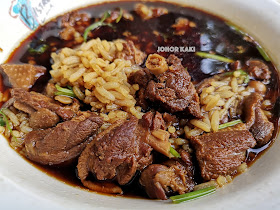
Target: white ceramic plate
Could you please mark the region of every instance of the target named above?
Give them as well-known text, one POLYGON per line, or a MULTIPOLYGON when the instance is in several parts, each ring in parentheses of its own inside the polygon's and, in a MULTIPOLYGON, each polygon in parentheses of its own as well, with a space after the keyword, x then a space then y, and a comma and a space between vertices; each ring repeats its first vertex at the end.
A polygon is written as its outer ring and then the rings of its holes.
MULTIPOLYGON (((210 209, 257 209, 272 208, 277 209, 280 205, 280 186, 279 182, 280 176, 280 156, 279 154, 280 146, 279 137, 273 145, 246 173, 241 175, 234 179, 233 183, 219 190, 214 194, 201 199, 177 205, 173 205, 166 202, 150 200, 134 199, 108 196, 104 196, 69 186, 51 177, 35 168, 23 159, 14 151, 9 146, 6 140, 0 136, 0 175, 9 180, 23 190, 31 195, 35 202, 44 199, 43 204, 51 203, 50 209, 55 205, 62 209, 155 209, 181 209, 185 208, 210 209)), ((225 18, 229 20, 242 28, 256 39, 267 51, 275 65, 280 69, 280 4, 275 0, 219 0, 174 0, 170 2, 176 2, 201 9, 225 18)), ((4 61, 8 55, 30 31, 22 23, 15 13, 10 14, 15 17, 13 18, 9 15, 9 11, 12 1, 4 0, 1 4, 0 12, 1 16, 0 29, 1 27, 0 42, 0 47, 4 50, 0 54, 0 62, 4 61)), ((50 12, 46 11, 38 17, 39 21, 43 20, 45 15, 50 18, 71 9, 102 1, 84 0, 83 2, 76 0, 71 1, 65 0, 56 1, 52 0, 30 0, 33 7, 38 7, 39 3, 46 2, 52 5, 50 12)), ((38 208, 36 206, 25 206, 26 208, 33 209, 38 208)), ((14 0, 13 3, 22 2, 27 2, 24 0, 14 0)), ((45 210, 49 206, 42 206, 45 210)), ((49 4, 44 7, 49 8, 49 4)), ((11 201, 13 206, 15 201, 11 201)))

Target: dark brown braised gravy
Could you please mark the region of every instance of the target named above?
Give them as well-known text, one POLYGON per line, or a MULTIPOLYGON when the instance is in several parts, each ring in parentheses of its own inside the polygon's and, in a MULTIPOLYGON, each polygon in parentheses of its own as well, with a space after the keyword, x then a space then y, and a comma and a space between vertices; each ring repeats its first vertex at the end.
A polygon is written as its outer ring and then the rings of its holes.
MULTIPOLYGON (((143 24, 141 18, 133 12, 134 5, 139 1, 123 1, 119 2, 107 3, 86 7, 76 11, 89 13, 92 17, 91 21, 101 16, 105 11, 117 8, 122 8, 132 12, 135 18, 132 22, 123 20, 119 22, 117 26, 114 30, 109 27, 103 27, 94 31, 94 38, 100 37, 100 39, 113 40, 119 38, 125 38, 122 32, 129 31, 134 37, 133 42, 148 54, 157 52, 157 46, 194 46, 197 51, 214 51, 227 57, 237 60, 245 61, 249 58, 262 59, 254 43, 245 41, 242 36, 227 25, 224 20, 217 17, 192 8, 183 7, 179 5, 160 2, 147 2, 148 5, 160 6, 169 9, 169 14, 148 20, 143 24), (179 37, 172 34, 171 26, 178 17, 185 17, 197 24, 197 28, 190 28, 186 34, 179 37), (247 51, 240 54, 235 46, 240 46, 247 51), (155 35, 154 31, 158 31, 160 35, 155 35)), ((18 48, 12 53, 6 62, 9 63, 27 63, 32 61, 32 64, 37 64, 45 66, 49 71, 51 68, 50 54, 52 50, 57 50, 64 47, 73 47, 72 41, 64 41, 59 38, 61 16, 57 18, 38 28, 35 32, 22 42, 18 48), (29 45, 39 45, 43 43, 53 46, 41 55, 34 55, 28 52, 29 45)), ((220 72, 221 69, 229 69, 228 64, 218 61, 207 59, 202 59, 194 55, 194 53, 181 53, 174 54, 183 60, 182 64, 187 68, 194 82, 198 82, 205 78, 209 77, 220 72)), ((76 175, 75 166, 66 168, 53 168, 36 164, 28 160, 33 165, 40 170, 55 178, 73 186, 85 189, 76 175)), ((276 128, 271 142, 259 149, 251 149, 246 162, 250 165, 258 158, 262 155, 265 150, 271 146, 278 131, 278 121, 279 113, 276 113, 280 105, 276 103, 273 121, 276 128)), ((274 104, 279 94, 279 77, 275 68, 271 62, 266 62, 272 72, 271 82, 268 86, 268 90, 265 99, 270 99, 274 104)), ((139 186, 136 182, 129 187, 124 187, 125 195, 142 196, 146 196, 138 193, 139 186)), ((35 90, 41 90, 43 85, 50 79, 49 75, 40 80, 34 87, 35 90)), ((172 53, 160 53, 166 57, 172 53)))

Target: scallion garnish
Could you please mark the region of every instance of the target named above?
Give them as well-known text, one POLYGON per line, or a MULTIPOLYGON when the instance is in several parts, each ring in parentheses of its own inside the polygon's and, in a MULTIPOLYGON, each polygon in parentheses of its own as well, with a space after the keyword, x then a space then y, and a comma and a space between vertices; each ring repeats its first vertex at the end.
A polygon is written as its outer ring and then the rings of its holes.
POLYGON ((55 86, 58 91, 54 93, 56 94, 54 95, 62 95, 66 96, 73 97, 73 98, 77 96, 74 94, 73 90, 67 88, 63 88, 56 84, 55 86))
POLYGON ((246 75, 247 77, 248 73, 247 72, 241 69, 239 69, 235 71, 241 72, 239 73, 242 75, 246 75))
POLYGON ((243 122, 239 119, 237 120, 236 120, 226 123, 219 125, 219 129, 223 129, 228 127, 236 125, 240 123, 241 123, 243 122))
POLYGON ((183 202, 192 200, 200 198, 213 193, 216 191, 216 188, 212 186, 213 187, 209 187, 199 190, 195 191, 180 195, 172 196, 169 198, 173 201, 172 202, 177 204, 183 202))
POLYGON ((250 78, 247 72, 241 69, 239 69, 239 70, 227 72, 224 73, 223 76, 232 76, 234 72, 240 72, 240 75, 244 75, 245 77, 244 82, 243 83, 247 84, 250 80, 250 78))
MULTIPOLYGON (((270 61, 271 61, 268 55, 267 54, 260 45, 257 44, 257 48, 259 52, 265 60, 269 62, 270 61)), ((227 22, 225 23, 232 28, 234 30, 240 34, 245 36, 249 36, 248 34, 244 32, 236 26, 234 24, 227 22)))
POLYGON ((245 78, 243 83, 247 84, 250 80, 250 78, 248 74, 247 74, 245 78))
POLYGON ((247 72, 243 71, 245 70, 239 69, 237 69, 239 70, 226 72, 222 75, 227 76, 232 76, 234 72, 236 72, 236 71, 241 73, 239 74, 242 75, 248 75, 247 72))
POLYGON ((267 62, 271 61, 269 57, 262 47, 258 45, 257 48, 259 52, 262 56, 267 62))
POLYGON ((170 152, 173 156, 177 158, 181 158, 180 154, 174 149, 175 148, 170 147, 170 152))
POLYGON ((33 48, 34 47, 29 47, 28 52, 32 54, 42 54, 48 49, 48 45, 46 44, 42 44, 37 47, 33 48))
POLYGON ((0 126, 5 126, 6 124, 4 119, 2 118, 4 117, 0 117, 0 126))
POLYGON ((118 18, 116 19, 116 23, 118 23, 121 19, 123 15, 123 10, 124 9, 120 8, 120 12, 118 18))
POLYGON ((235 25, 229 22, 226 22, 227 25, 237 32, 242 35, 248 36, 248 34, 243 31, 235 25))
POLYGON ((204 52, 196 52, 195 54, 200 57, 205 58, 213 59, 216 60, 228 63, 231 63, 235 61, 229 58, 224 57, 219 55, 212 54, 204 52))
POLYGON ((109 17, 110 17, 110 12, 108 11, 106 11, 103 16, 101 20, 97 22, 94 23, 86 28, 84 32, 83 39, 84 37, 84 42, 86 42, 88 37, 89 32, 93 30, 102 26, 109 25, 107 26, 111 26, 111 24, 104 23, 105 20, 109 17))
POLYGON ((13 134, 13 132, 10 126, 9 120, 5 113, 3 112, 3 108, 1 108, 0 111, 0 115, 2 115, 2 119, 4 122, 6 126, 6 129, 8 129, 13 139, 14 138, 16 141, 17 139, 13 134))

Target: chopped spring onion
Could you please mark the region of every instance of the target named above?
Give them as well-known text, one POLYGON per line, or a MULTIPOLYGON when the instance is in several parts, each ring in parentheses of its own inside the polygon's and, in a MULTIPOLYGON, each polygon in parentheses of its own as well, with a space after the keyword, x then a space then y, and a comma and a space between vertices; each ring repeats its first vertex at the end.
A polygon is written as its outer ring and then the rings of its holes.
POLYGON ((247 74, 244 80, 244 83, 247 84, 250 80, 250 78, 248 74, 247 74))
POLYGON ((247 72, 241 69, 235 71, 241 72, 240 73, 240 74, 245 76, 244 82, 243 83, 247 84, 250 80, 250 78, 247 72))
POLYGON ((184 194, 180 195, 172 196, 170 198, 173 202, 174 203, 178 204, 179 203, 196 199, 200 198, 213 193, 216 191, 216 188, 212 186, 213 187, 209 187, 199 190, 184 194))
POLYGON ((85 29, 83 37, 84 38, 84 42, 86 42, 88 37, 89 32, 93 30, 102 26, 109 25, 107 26, 111 26, 111 24, 104 23, 105 20, 109 17, 110 17, 110 12, 108 11, 106 11, 103 16, 101 20, 97 22, 92 24, 85 29))
MULTIPOLYGON (((236 70, 238 73, 239 71, 241 75, 248 75, 247 72, 241 69, 237 69, 239 70, 236 70)), ((226 72, 225 71, 224 76, 229 76, 233 75, 233 73, 236 71, 229 71, 231 72, 226 72)))
POLYGON ((234 30, 242 35, 248 36, 248 34, 243 31, 235 25, 229 22, 226 22, 226 24, 232 28, 234 30))
POLYGON ((0 126, 5 126, 6 124, 5 119, 4 121, 3 117, 0 117, 0 126))
POLYGON ((170 152, 173 156, 177 158, 181 158, 180 154, 174 149, 175 148, 170 147, 170 152))
POLYGON ((16 140, 18 139, 13 135, 13 132, 10 126, 9 120, 5 113, 4 114, 3 109, 0 109, 0 115, 2 115, 2 119, 4 122, 6 126, 6 129, 8 129, 12 137, 16 140))
POLYGON ((103 15, 102 19, 99 21, 103 22, 108 18, 112 15, 111 14, 110 15, 111 11, 106 11, 103 15))
MULTIPOLYGON (((244 83, 247 84, 249 82, 250 78, 247 72, 241 69, 237 70, 236 71, 240 72, 240 75, 244 75, 245 76, 244 83)), ((226 72, 222 75, 227 76, 232 76, 235 71, 230 71, 231 72, 226 72)))
MULTIPOLYGON (((229 22, 226 22, 226 24, 232 28, 232 29, 236 31, 242 35, 246 36, 250 36, 248 34, 244 32, 239 28, 233 24, 229 22)), ((265 60, 269 62, 270 60, 269 56, 267 54, 263 49, 261 46, 257 45, 257 48, 259 52, 265 60)))
POLYGON ((32 54, 42 54, 48 49, 48 45, 44 44, 39 45, 38 47, 32 48, 34 47, 29 47, 28 52, 32 54))
POLYGON ((269 56, 267 54, 262 47, 258 45, 257 48, 259 52, 266 61, 269 62, 270 60, 269 56))
POLYGON ((56 94, 54 95, 62 95, 72 97, 74 98, 75 96, 74 92, 73 91, 73 90, 67 88, 63 88, 56 84, 55 86, 58 91, 54 93, 56 94))
POLYGON ((120 12, 118 18, 116 19, 116 23, 118 23, 121 19, 123 15, 123 10, 124 9, 120 8, 120 12))
POLYGON ((228 63, 230 63, 234 62, 234 60, 218 55, 208 53, 204 52, 196 52, 195 54, 200 57, 205 58, 213 59, 216 60, 228 63))
POLYGON ((219 129, 223 129, 228 127, 236 125, 240 123, 241 123, 243 122, 239 119, 237 120, 236 120, 226 123, 219 125, 219 129))

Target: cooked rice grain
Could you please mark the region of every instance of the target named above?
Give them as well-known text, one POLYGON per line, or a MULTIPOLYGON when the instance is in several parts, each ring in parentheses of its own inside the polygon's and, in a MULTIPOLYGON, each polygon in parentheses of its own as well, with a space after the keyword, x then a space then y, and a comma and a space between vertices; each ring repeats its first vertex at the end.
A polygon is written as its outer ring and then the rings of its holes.
POLYGON ((73 90, 77 97, 85 103, 92 105, 92 111, 98 111, 106 114, 114 109, 122 109, 130 113, 138 118, 141 118, 143 114, 140 109, 135 109, 136 100, 134 98, 134 94, 140 87, 136 85, 130 85, 127 81, 129 74, 138 70, 139 70, 139 67, 135 66, 128 60, 120 59, 118 55, 122 52, 124 48, 123 46, 124 40, 117 40, 110 42, 97 38, 89 41, 76 48, 77 49, 64 48, 57 54, 52 52, 52 56, 54 63, 50 72, 53 78, 54 83, 57 83, 63 86, 69 85, 73 87, 73 90))

